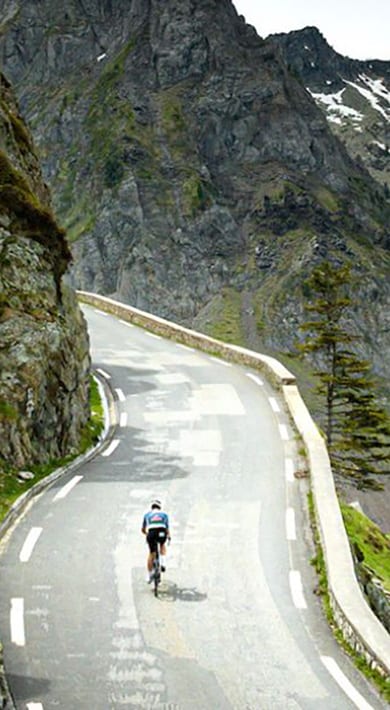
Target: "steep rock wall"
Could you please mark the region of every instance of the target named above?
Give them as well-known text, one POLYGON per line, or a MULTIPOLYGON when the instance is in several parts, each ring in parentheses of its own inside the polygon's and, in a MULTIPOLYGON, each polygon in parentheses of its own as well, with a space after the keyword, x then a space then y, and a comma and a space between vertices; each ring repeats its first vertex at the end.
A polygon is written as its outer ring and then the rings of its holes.
POLYGON ((30 135, 20 116, 8 81, 0 74, 0 462, 21 468, 29 464, 46 462, 78 449, 81 430, 89 415, 88 397, 89 387, 89 344, 85 323, 74 294, 64 283, 64 275, 70 261, 70 254, 63 231, 58 226, 51 210, 49 192, 43 180, 30 135))

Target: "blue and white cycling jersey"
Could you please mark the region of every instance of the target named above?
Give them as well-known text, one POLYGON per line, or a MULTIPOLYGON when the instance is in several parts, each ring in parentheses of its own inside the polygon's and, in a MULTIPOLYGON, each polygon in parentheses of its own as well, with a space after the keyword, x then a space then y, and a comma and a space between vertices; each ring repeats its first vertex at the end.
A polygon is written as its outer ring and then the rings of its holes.
POLYGON ((169 529, 169 520, 168 515, 164 512, 155 509, 145 513, 143 520, 143 528, 148 531, 157 528, 162 528, 169 529))

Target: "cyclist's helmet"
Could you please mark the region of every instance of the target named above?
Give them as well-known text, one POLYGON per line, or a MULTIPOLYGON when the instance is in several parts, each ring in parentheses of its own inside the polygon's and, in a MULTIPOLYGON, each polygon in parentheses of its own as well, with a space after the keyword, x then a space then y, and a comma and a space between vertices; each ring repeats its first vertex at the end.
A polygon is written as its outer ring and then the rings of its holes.
POLYGON ((153 499, 151 503, 151 507, 152 509, 155 508, 161 509, 162 505, 160 500, 156 499, 153 499))

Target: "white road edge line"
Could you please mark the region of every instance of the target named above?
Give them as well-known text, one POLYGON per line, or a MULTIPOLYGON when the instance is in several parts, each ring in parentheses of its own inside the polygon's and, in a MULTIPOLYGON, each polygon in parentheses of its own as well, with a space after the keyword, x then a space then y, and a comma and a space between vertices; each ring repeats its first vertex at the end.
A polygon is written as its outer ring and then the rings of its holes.
POLYGON ((117 394, 119 401, 124 402, 126 398, 121 388, 115 388, 115 391, 117 394))
POLYGON ((111 379, 111 375, 109 374, 104 370, 100 368, 97 368, 96 371, 100 374, 106 379, 109 380, 111 379))
POLYGON ((56 500, 62 499, 76 486, 83 477, 82 475, 76 475, 66 484, 61 488, 53 498, 53 502, 58 501, 56 500))
POLYGON ((248 378, 252 379, 256 384, 260 386, 264 386, 264 382, 257 376, 251 373, 247 372, 246 374, 248 378))
POLYGON ((219 364, 223 365, 227 367, 231 367, 232 366, 231 363, 225 361, 219 358, 212 356, 210 356, 210 359, 219 364))
POLYGON ((21 551, 19 555, 19 560, 22 562, 27 562, 30 558, 34 547, 40 536, 42 532, 43 528, 39 527, 32 527, 28 534, 22 547, 21 551))
POLYGON ((279 429, 280 435, 282 440, 287 441, 289 440, 289 436, 287 428, 287 426, 283 424, 279 424, 279 429))
POLYGON ((10 622, 11 638, 12 643, 18 646, 25 646, 24 614, 24 598, 12 598, 11 601, 10 622))
POLYGON ((149 331, 144 331, 147 335, 153 338, 161 340, 161 336, 158 335, 149 331))
POLYGON ((96 308, 94 309, 96 313, 105 317, 108 317, 109 314, 103 311, 96 308))
POLYGON ((296 541, 296 530, 295 517, 295 513, 294 509, 290 507, 286 511, 286 534, 287 540, 292 541, 296 541))
POLYGON ((128 419, 128 415, 127 412, 121 412, 120 417, 120 427, 126 427, 128 419))
POLYGON ((286 458, 285 461, 285 471, 286 479, 288 483, 294 482, 294 464, 292 459, 290 458, 286 458))
POLYGON ((334 679, 359 710, 373 710, 373 708, 356 689, 340 669, 336 661, 331 657, 325 656, 321 656, 321 660, 334 679))
POLYGON ((177 347, 181 348, 182 349, 186 350, 190 352, 195 353, 196 351, 195 349, 181 343, 177 343, 177 347))
POLYGON ((39 703, 33 702, 29 702, 31 703, 27 703, 27 710, 43 710, 43 706, 42 704, 38 702, 39 703))
POLYGON ((119 444, 120 442, 120 440, 118 439, 114 439, 110 444, 106 450, 101 454, 103 457, 107 457, 111 455, 115 450, 119 444))
POLYGON ((280 412, 280 409, 278 404, 275 398, 274 397, 270 397, 268 398, 272 409, 276 413, 280 412))
POLYGON ((121 319, 119 319, 119 321, 120 323, 125 325, 129 327, 134 327, 134 324, 131 323, 123 320, 121 319))
POLYGON ((289 575, 289 580, 291 593, 293 602, 297 609, 306 609, 307 607, 306 601, 303 594, 303 589, 301 575, 299 571, 295 570, 290 570, 289 575))

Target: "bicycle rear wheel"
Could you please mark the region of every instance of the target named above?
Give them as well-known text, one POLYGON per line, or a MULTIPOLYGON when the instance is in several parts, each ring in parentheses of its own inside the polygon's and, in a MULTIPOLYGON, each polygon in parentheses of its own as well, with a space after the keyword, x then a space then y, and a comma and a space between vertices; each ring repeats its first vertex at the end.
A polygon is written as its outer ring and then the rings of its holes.
POLYGON ((158 597, 158 587, 160 583, 161 579, 160 557, 159 548, 157 548, 156 556, 153 563, 154 571, 154 593, 155 597, 158 597))

